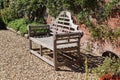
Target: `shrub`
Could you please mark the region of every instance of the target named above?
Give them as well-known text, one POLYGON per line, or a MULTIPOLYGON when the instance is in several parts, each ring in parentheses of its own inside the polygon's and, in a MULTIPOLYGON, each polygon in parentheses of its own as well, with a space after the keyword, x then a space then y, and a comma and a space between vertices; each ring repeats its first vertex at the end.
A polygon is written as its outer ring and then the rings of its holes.
POLYGON ((102 65, 99 65, 97 68, 93 69, 93 72, 97 74, 99 78, 100 77, 106 77, 106 76, 110 77, 112 75, 113 78, 115 75, 118 75, 116 74, 120 72, 120 58, 116 59, 117 58, 112 58, 106 57, 102 65))
MULTIPOLYGON (((7 23, 11 20, 17 19, 20 18, 25 18, 30 20, 31 21, 39 21, 41 18, 44 19, 45 10, 46 10, 45 3, 46 5, 46 0, 28 0, 30 1, 26 0, 0 0, 0 10, 1 10, 4 22, 7 23)), ((44 21, 46 20, 42 20, 44 21)))
POLYGON ((28 24, 33 25, 40 25, 40 23, 38 22, 32 22, 22 18, 21 19, 17 19, 13 21, 11 21, 8 23, 8 27, 9 27, 17 31, 20 31, 20 33, 22 36, 27 33, 27 26, 28 24))
POLYGON ((26 24, 26 21, 23 19, 15 19, 17 20, 11 21, 8 23, 8 27, 10 27, 17 31, 19 31, 20 27, 25 24, 26 24))
POLYGON ((8 8, 1 10, 1 14, 3 22, 6 24, 9 24, 7 23, 13 19, 10 13, 10 12, 9 8, 8 8))
POLYGON ((118 37, 120 36, 120 28, 117 28, 114 32, 115 36, 118 37))
POLYGON ((24 36, 24 34, 28 33, 27 32, 27 25, 25 24, 23 24, 20 28, 19 30, 21 35, 24 36))
POLYGON ((118 30, 115 31, 111 29, 111 28, 106 25, 99 25, 95 27, 90 27, 90 31, 92 36, 95 40, 102 40, 103 41, 108 40, 112 42, 114 42, 118 36, 117 37, 118 30), (115 37, 115 35, 116 35, 116 36, 115 37))
POLYGON ((27 21, 24 19, 17 19, 13 21, 11 21, 8 23, 8 27, 12 28, 17 31, 20 31, 20 34, 23 35, 26 33, 27 33, 27 27, 28 21, 27 21))

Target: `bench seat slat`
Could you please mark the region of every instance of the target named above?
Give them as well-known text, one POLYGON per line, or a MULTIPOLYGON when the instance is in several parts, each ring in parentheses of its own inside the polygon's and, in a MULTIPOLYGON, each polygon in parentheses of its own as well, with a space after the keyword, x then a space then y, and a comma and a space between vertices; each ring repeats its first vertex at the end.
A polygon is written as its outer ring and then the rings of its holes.
POLYGON ((68 42, 56 43, 58 45, 64 44, 73 43, 77 43, 79 41, 70 41, 72 42, 68 42))
MULTIPOLYGON (((36 43, 45 47, 52 50, 54 49, 53 46, 53 36, 49 37, 39 38, 30 37, 30 41, 31 40, 36 43)), ((77 46, 77 44, 75 43, 69 43, 71 44, 58 45, 59 46, 56 48, 62 49, 60 48, 65 48, 77 46)), ((62 43, 61 41, 60 43, 62 43)))

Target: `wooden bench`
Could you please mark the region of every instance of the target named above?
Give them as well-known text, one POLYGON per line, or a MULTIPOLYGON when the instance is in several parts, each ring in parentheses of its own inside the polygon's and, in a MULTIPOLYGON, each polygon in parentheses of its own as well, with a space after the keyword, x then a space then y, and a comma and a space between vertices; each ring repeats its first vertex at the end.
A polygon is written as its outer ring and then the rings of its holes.
POLYGON ((29 40, 30 52, 32 53, 49 64, 53 66, 54 66, 55 71, 56 70, 58 70, 58 67, 62 65, 61 64, 58 60, 58 53, 61 53, 67 50, 77 50, 78 56, 80 53, 80 39, 83 35, 83 32, 76 29, 79 27, 73 23, 70 12, 66 11, 64 11, 60 13, 60 14, 54 22, 51 23, 53 24, 47 25, 37 25, 39 26, 28 25, 29 40), (44 47, 50 50, 53 54, 53 58, 52 59, 54 60, 50 60, 44 56, 43 51, 43 47, 44 47), (39 50, 40 48, 39 52, 35 51, 32 47, 32 42, 36 43, 36 44, 40 45, 39 50))

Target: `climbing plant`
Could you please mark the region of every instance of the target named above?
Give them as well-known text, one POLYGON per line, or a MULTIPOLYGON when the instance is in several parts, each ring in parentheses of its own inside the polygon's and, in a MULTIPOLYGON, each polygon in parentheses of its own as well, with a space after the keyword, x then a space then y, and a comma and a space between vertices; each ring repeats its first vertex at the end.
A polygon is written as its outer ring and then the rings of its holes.
MULTIPOLYGON (((45 0, 28 0, 30 1, 26 0, 5 0, 4 2, 3 0, 3 5, 1 0, 1 4, 2 10, 1 11, 3 18, 10 16, 11 16, 11 19, 24 18, 29 19, 31 21, 39 21, 44 22, 44 20, 43 16, 45 12, 46 8, 45 6, 46 2, 45 0), (7 14, 9 15, 6 15, 7 14)), ((9 22, 9 19, 8 20, 9 22)))
POLYGON ((47 5, 46 5, 49 10, 49 14, 55 17, 57 17, 61 10, 62 12, 63 8, 62 0, 47 0, 47 5))
MULTIPOLYGON (((44 15, 47 8, 50 14, 55 17, 57 17, 59 13, 63 10, 68 10, 78 18, 76 19, 80 22, 78 23, 83 23, 87 25, 88 26, 90 31, 92 34, 92 36, 95 36, 95 39, 98 35, 98 40, 99 39, 101 39, 101 34, 100 36, 99 32, 97 36, 93 33, 97 32, 97 30, 102 30, 98 28, 102 28, 100 26, 96 28, 94 24, 93 26, 92 19, 95 18, 97 22, 96 22, 99 26, 99 24, 103 24, 104 21, 108 19, 108 18, 112 13, 113 9, 116 8, 116 3, 117 5, 120 1, 120 0, 111 0, 107 3, 106 4, 105 0, 0 0, 0 9, 2 18, 5 23, 9 23, 7 22, 20 18, 24 18, 29 20, 30 21, 37 21, 43 23, 45 23, 44 15)), ((101 33, 103 33, 102 31, 101 33)))

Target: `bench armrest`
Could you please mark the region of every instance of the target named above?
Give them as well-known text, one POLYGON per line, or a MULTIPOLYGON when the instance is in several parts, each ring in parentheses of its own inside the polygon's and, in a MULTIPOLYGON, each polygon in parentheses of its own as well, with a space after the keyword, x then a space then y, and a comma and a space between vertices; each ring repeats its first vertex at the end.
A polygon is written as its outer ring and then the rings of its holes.
POLYGON ((62 34, 58 33, 60 34, 54 34, 53 36, 54 42, 54 46, 57 50, 57 48, 62 48, 67 47, 65 48, 70 47, 74 47, 72 46, 80 47, 80 39, 82 38, 83 34, 83 32, 75 32, 71 33, 60 33, 62 34))
POLYGON ((39 25, 29 25, 27 26, 28 30, 28 33, 29 37, 40 37, 49 36, 50 32, 50 28, 49 25, 43 24, 39 25))

